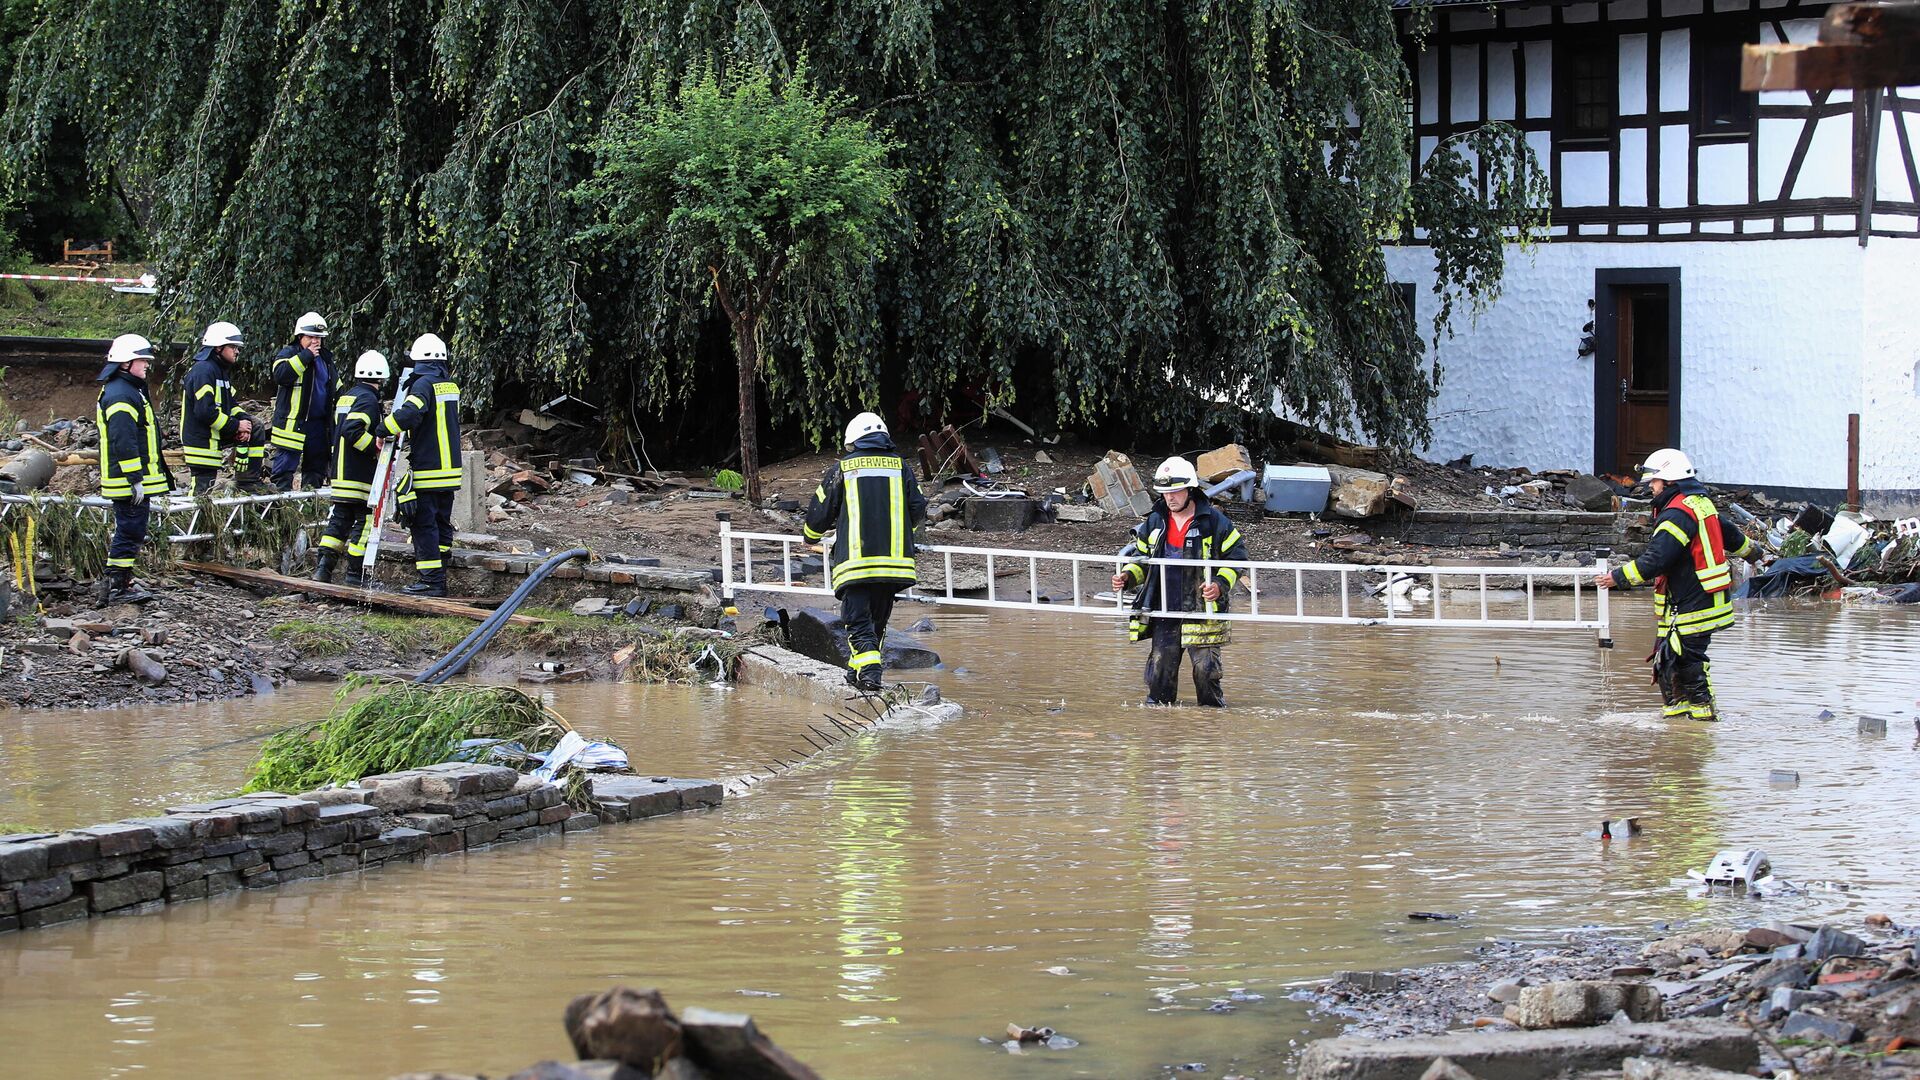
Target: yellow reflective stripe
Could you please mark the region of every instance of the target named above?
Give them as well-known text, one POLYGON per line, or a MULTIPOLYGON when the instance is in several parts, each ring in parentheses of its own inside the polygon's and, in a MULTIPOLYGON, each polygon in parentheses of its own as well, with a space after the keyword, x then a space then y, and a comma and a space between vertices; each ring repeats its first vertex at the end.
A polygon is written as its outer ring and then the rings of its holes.
POLYGON ((392 415, 388 415, 381 424, 389 434, 396 436, 400 434, 402 430, 392 415))
POLYGON ((809 525, 803 525, 803 536, 810 541, 817 541, 823 538, 824 533, 817 532, 809 525))
POLYGON ((823 504, 827 502, 828 498, 828 494, 823 484, 817 485, 814 497, 817 501, 823 504))
POLYGON ((904 505, 902 474, 896 470, 890 478, 889 487, 891 530, 889 553, 894 556, 903 556, 905 552, 904 527, 906 514, 899 512, 904 505))
POLYGON ((1145 567, 1141 564, 1135 563, 1128 563, 1123 570, 1136 585, 1144 582, 1146 575, 1145 567))
POLYGON ((197 447, 189 447, 184 449, 183 455, 188 464, 194 465, 218 467, 224 463, 224 456, 220 451, 197 447))
POLYGON ((224 413, 217 413, 209 426, 209 431, 216 434, 224 430, 230 419, 229 415, 224 413))
POLYGON ((292 367, 297 374, 303 377, 308 369, 297 353, 295 355, 282 358, 281 362, 285 363, 292 367))
POLYGON ((212 384, 204 384, 195 391, 194 396, 196 400, 217 393, 216 387, 212 384))
POLYGON ((416 394, 409 393, 405 399, 405 404, 413 406, 414 408, 424 410, 426 402, 416 394))
POLYGON ((123 413, 139 421, 139 412, 128 402, 116 402, 106 408, 104 415, 108 420, 114 416, 123 413))
POLYGON ((1221 567, 1216 570, 1216 574, 1227 581, 1227 588, 1231 589, 1237 585, 1239 578, 1238 571, 1230 567, 1221 567))
POLYGON ((357 419, 370 428, 372 425, 372 420, 370 415, 364 412, 358 411, 353 411, 346 414, 343 419, 348 420, 357 419))
POLYGON ((412 473, 416 483, 426 480, 439 479, 459 479, 464 471, 459 468, 441 468, 439 469, 424 469, 416 470, 412 473))
POLYGON ((132 568, 135 564, 134 558, 118 558, 110 557, 106 559, 106 566, 114 568, 132 568))
POLYGON ((443 561, 437 558, 426 560, 416 560, 415 565, 416 569, 421 570, 431 570, 443 568, 443 561))
POLYGON ((1227 537, 1221 548, 1222 553, 1231 548, 1241 541, 1241 534, 1237 528, 1234 528, 1227 537))
MULTIPOLYGON (((445 405, 443 404, 436 410, 435 417, 440 461, 450 465, 458 460, 453 453, 449 445, 449 431, 445 413, 445 405)), ((444 402, 445 398, 439 399, 444 402)))
POLYGON ((1658 526, 1655 532, 1665 532, 1669 534, 1684 547, 1690 545, 1690 540, 1682 529, 1672 521, 1663 521, 1658 526))
POLYGON ((1645 583, 1644 577, 1636 561, 1626 563, 1622 568, 1623 576, 1630 585, 1640 585, 1645 583))
POLYGON ((323 550, 338 551, 344 549, 345 545, 344 540, 328 535, 323 535, 319 541, 319 545, 323 550))
POLYGON ((856 670, 866 667, 882 664, 882 654, 877 651, 866 651, 853 654, 849 660, 849 667, 856 670))
POLYGON ((371 434, 364 432, 357 437, 351 445, 355 450, 361 451, 365 451, 373 445, 375 440, 371 434))
POLYGON ((131 473, 140 469, 142 462, 140 458, 136 457, 131 459, 123 459, 117 463, 123 472, 131 473))
MULTIPOLYGON (((848 549, 848 563, 858 563, 862 560, 864 548, 862 541, 862 507, 857 482, 843 473, 843 482, 849 526, 846 538, 848 549)), ((835 582, 841 580, 840 574, 836 571, 835 582)))
POLYGON ((1143 554, 1150 554, 1151 549, 1147 543, 1136 537, 1133 542, 1136 550, 1143 554))

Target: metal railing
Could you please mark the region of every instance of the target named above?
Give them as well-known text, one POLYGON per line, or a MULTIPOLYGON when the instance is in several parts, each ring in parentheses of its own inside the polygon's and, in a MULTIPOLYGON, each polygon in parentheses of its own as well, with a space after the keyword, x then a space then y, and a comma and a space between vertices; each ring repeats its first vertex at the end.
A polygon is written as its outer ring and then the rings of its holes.
MULTIPOLYGON (((1230 566, 1240 574, 1235 591, 1246 594, 1244 610, 1208 613, 1166 607, 1168 568, 1194 568, 1196 560, 927 544, 918 553, 938 557, 942 571, 940 586, 905 590, 906 596, 935 604, 1126 618, 1135 615, 1217 619, 1229 622, 1472 629, 1593 631, 1600 647, 1612 648, 1607 591, 1592 587, 1589 578, 1608 569, 1604 558, 1584 567, 1495 566, 1440 566, 1200 560, 1203 571, 1230 566), (1110 579, 1129 563, 1145 564, 1161 576, 1160 606, 1137 610, 1124 593, 1112 589, 1110 579), (961 569, 984 569, 984 587, 956 589, 956 559, 961 569), (1056 600, 1041 590, 1042 565, 1049 569, 1049 584, 1063 576, 1072 595, 1056 600), (1567 591, 1543 595, 1542 582, 1571 585, 1567 591), (1009 565, 1016 582, 1012 589, 1002 588, 999 579, 1009 565), (1359 587, 1380 578, 1377 597, 1359 587)), ((795 550, 812 554, 816 547, 800 535, 739 531, 723 518, 720 523, 723 591, 730 600, 740 590, 831 597, 832 548, 824 549, 820 571, 795 573, 795 550), (755 544, 766 552, 779 551, 779 566, 772 575, 756 574, 755 544)))
MULTIPOLYGON (((189 496, 168 496, 152 500, 155 522, 165 524, 168 542, 182 544, 211 539, 221 531, 235 533, 244 513, 262 513, 276 503, 320 500, 330 496, 330 489, 324 488, 314 491, 283 492, 261 495, 238 495, 211 499, 212 520, 202 521, 207 514, 207 505, 189 496)), ((37 493, 33 494, 0 494, 0 522, 21 506, 71 502, 98 514, 102 529, 111 530, 113 523, 113 501, 97 495, 70 497, 37 493)))

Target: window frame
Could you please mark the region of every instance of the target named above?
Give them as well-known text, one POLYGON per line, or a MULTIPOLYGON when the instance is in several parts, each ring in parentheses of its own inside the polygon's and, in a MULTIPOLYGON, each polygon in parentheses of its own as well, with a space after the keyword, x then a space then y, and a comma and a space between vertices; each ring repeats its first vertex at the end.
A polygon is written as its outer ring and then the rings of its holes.
POLYGON ((1752 138, 1757 128, 1758 94, 1740 90, 1741 47, 1757 38, 1757 24, 1729 24, 1708 28, 1695 28, 1689 38, 1689 127, 1694 141, 1707 144, 1744 142, 1752 138), (1707 117, 1705 88, 1713 75, 1704 59, 1714 55, 1731 58, 1730 70, 1719 72, 1725 79, 1711 79, 1712 82, 1725 84, 1730 80, 1732 98, 1739 127, 1710 125, 1707 117))
MULTIPOLYGON (((1617 36, 1589 32, 1564 33, 1554 38, 1552 63, 1553 85, 1553 142, 1556 147, 1596 149, 1610 147, 1617 139, 1620 123, 1619 44, 1617 36), (1570 121, 1575 108, 1574 95, 1575 77, 1573 62, 1575 55, 1588 53, 1600 60, 1607 89, 1606 101, 1607 117, 1599 129, 1575 129, 1570 121)), ((1597 24, 1593 29, 1604 30, 1604 24, 1597 24)))

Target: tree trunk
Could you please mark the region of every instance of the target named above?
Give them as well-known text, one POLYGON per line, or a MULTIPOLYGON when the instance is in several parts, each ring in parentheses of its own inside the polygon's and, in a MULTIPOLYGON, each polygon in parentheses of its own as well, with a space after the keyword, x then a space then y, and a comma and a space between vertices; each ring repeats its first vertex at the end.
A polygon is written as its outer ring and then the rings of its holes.
POLYGON ((762 496, 757 448, 757 425, 756 402, 757 380, 757 353, 755 329, 758 313, 751 305, 745 305, 733 319, 737 357, 741 464, 746 498, 757 505, 762 496))

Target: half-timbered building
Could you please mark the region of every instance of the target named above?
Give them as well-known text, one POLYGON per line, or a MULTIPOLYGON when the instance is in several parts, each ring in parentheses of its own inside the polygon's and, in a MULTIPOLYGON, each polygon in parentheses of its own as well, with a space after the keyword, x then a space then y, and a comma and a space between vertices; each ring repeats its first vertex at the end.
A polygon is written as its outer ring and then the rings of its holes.
MULTIPOLYGON (((1906 513, 1920 500, 1920 89, 1742 93, 1739 54, 1743 43, 1811 42, 1828 4, 1781 0, 1477 0, 1467 3, 1430 2, 1423 33, 1408 36, 1416 165, 1444 141, 1493 119, 1517 126, 1551 177, 1551 239, 1528 250, 1510 248, 1503 295, 1474 321, 1434 346, 1443 375, 1430 454, 1436 458, 1618 473, 1664 444, 1685 448, 1709 480, 1835 500, 1848 481, 1850 416, 1857 416, 1858 472, 1868 510, 1906 513)), ((1394 279, 1415 285, 1416 315, 1432 316, 1433 259, 1418 234, 1387 252, 1394 279)))

